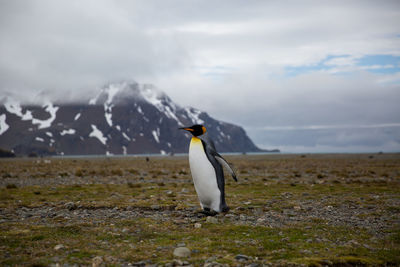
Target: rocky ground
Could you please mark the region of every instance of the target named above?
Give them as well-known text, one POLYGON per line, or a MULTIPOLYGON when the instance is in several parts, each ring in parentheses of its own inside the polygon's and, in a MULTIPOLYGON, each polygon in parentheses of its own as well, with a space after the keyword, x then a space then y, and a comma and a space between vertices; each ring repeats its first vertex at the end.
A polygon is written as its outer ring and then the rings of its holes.
POLYGON ((230 212, 212 217, 208 217, 200 213, 186 158, 182 157, 127 158, 85 159, 17 159, 0 161, 1 172, 0 225, 0 261, 2 265, 69 266, 79 265, 164 266, 192 265, 196 266, 333 265, 400 265, 400 154, 377 154, 373 155, 281 155, 235 156, 228 157, 237 170, 239 178, 238 184, 227 176, 227 202, 231 208, 230 212))

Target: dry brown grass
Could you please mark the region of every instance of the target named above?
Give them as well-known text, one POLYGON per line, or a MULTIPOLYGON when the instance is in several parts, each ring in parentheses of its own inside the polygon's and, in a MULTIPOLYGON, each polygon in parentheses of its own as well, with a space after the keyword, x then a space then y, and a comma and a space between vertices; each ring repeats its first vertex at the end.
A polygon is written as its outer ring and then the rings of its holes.
POLYGON ((148 163, 144 157, 63 159, 59 158, 43 159, 12 159, 0 160, 0 265, 47 265, 52 263, 89 264, 95 256, 101 256, 107 265, 120 265, 145 260, 155 263, 167 263, 173 260, 172 250, 182 242, 194 252, 187 260, 194 265, 203 265, 211 256, 217 262, 236 265, 235 255, 244 254, 250 257, 247 263, 300 264, 312 265, 337 264, 369 265, 400 264, 400 229, 399 225, 400 209, 400 154, 352 155, 277 155, 226 156, 235 167, 239 178, 238 184, 226 176, 227 203, 232 209, 227 215, 217 215, 217 224, 206 222, 206 218, 197 215, 198 204, 197 197, 191 182, 190 171, 186 157, 151 157, 148 163), (63 244, 65 248, 54 251, 56 244, 63 244), (194 228, 194 223, 202 223, 202 228, 194 228))

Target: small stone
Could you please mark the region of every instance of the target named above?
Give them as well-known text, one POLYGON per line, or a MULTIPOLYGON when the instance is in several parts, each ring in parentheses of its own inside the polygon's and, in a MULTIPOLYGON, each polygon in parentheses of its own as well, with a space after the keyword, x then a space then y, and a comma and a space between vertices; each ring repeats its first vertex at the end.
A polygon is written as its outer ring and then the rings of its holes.
POLYGON ((54 249, 55 250, 57 251, 65 248, 66 247, 62 244, 59 244, 55 246, 54 249))
POLYGON ((158 205, 152 205, 151 208, 153 210, 160 210, 160 206, 158 205))
POLYGON ((355 240, 351 240, 347 242, 348 247, 349 246, 354 246, 352 247, 356 246, 359 246, 360 244, 355 240))
POLYGON ((189 190, 186 188, 182 188, 181 193, 189 193, 189 190))
POLYGON ((304 250, 300 250, 300 252, 304 254, 310 255, 313 253, 309 250, 305 249, 304 250))
POLYGON ((64 204, 64 208, 68 209, 69 210, 74 210, 78 207, 77 206, 76 204, 72 202, 69 202, 64 204))
POLYGON ((138 261, 140 262, 136 262, 132 264, 133 265, 131 266, 142 267, 146 266, 146 262, 144 261, 138 261))
POLYGON ((297 210, 301 210, 301 207, 299 206, 294 206, 293 209, 299 211, 297 210))
POLYGON ((182 243, 178 243, 177 246, 178 247, 185 247, 186 245, 183 241, 182 243))
POLYGON ((51 261, 55 262, 59 262, 60 261, 60 257, 56 256, 55 256, 51 258, 51 261))
POLYGON ((175 266, 183 266, 184 265, 182 261, 177 259, 174 259, 173 264, 175 266))
POLYGON ((207 258, 205 262, 209 262, 207 263, 214 262, 216 260, 216 256, 212 256, 208 258, 208 260, 207 258))
POLYGON ((244 262, 249 260, 249 257, 245 255, 239 254, 235 256, 235 259, 240 262, 244 262))
POLYGON ((191 251, 186 247, 179 247, 174 250, 173 255, 177 257, 189 257, 191 255, 191 251))
POLYGON ((117 261, 119 260, 115 257, 111 256, 105 256, 104 259, 106 262, 111 263, 107 265, 116 265, 115 263, 119 262, 117 261))
POLYGON ((208 216, 207 215, 206 222, 211 223, 218 223, 218 219, 216 217, 208 216))
POLYGON ((103 258, 101 256, 97 256, 93 258, 92 261, 92 267, 97 267, 101 266, 103 262, 103 258))
POLYGON ((195 223, 194 226, 194 228, 201 228, 202 227, 201 223, 195 223))
POLYGON ((265 222, 266 221, 265 218, 258 218, 257 221, 257 223, 261 223, 260 224, 265 222))
POLYGON ((202 266, 205 267, 223 267, 224 265, 220 263, 218 263, 214 261, 215 262, 207 262, 202 266))

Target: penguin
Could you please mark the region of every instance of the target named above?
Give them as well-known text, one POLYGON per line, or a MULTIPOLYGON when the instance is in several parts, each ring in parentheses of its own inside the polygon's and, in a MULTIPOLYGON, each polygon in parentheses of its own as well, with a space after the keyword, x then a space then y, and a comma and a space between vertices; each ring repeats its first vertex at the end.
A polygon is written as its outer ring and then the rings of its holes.
POLYGON ((195 188, 199 199, 200 205, 204 214, 213 216, 221 212, 226 212, 230 210, 225 201, 225 184, 223 166, 228 170, 234 180, 237 181, 236 175, 234 171, 227 161, 216 151, 214 144, 211 139, 206 136, 201 139, 199 137, 207 132, 206 128, 202 125, 197 124, 190 127, 183 127, 178 129, 186 130, 191 133, 192 137, 189 148, 189 161, 191 173, 195 188))

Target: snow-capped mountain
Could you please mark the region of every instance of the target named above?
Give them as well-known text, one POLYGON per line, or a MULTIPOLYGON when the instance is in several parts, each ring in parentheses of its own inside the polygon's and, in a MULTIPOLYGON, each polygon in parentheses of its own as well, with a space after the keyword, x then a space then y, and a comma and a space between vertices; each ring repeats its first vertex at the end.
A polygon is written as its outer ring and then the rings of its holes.
POLYGON ((181 107, 173 102, 165 93, 150 85, 143 85, 133 82, 110 83, 101 89, 96 97, 88 100, 86 104, 62 104, 46 102, 41 106, 37 105, 22 105, 16 100, 10 97, 3 98, 0 108, 0 148, 11 150, 18 155, 26 155, 30 153, 35 153, 40 155, 59 154, 64 155, 93 154, 113 154, 172 153, 187 152, 190 136, 183 131, 178 130, 178 127, 187 126, 194 124, 203 124, 207 127, 209 136, 213 139, 218 150, 222 152, 243 152, 260 151, 249 138, 241 127, 231 124, 218 121, 212 118, 206 113, 191 107, 181 107))

